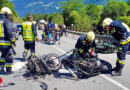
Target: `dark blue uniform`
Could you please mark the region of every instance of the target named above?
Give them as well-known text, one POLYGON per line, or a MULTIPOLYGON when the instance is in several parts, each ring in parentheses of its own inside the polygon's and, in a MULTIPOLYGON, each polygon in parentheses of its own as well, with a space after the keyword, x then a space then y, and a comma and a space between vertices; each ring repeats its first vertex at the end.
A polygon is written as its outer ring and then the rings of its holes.
POLYGON ((13 27, 11 23, 6 17, 6 15, 0 14, 0 50, 2 54, 0 60, 0 66, 3 67, 5 66, 6 68, 6 72, 11 72, 13 61, 13 55, 11 54, 9 54, 9 52, 12 47, 12 43, 16 42, 15 41, 15 39, 13 35, 13 27))
POLYGON ((79 53, 82 57, 82 53, 86 53, 89 52, 90 49, 95 50, 96 47, 95 40, 91 43, 87 41, 87 37, 86 39, 87 35, 85 34, 81 36, 80 37, 77 42, 75 46, 75 48, 80 49, 79 53))
POLYGON ((128 50, 130 43, 130 33, 128 29, 130 29, 125 26, 127 25, 124 25, 121 21, 115 20, 110 24, 111 28, 111 31, 114 27, 115 31, 113 34, 112 34, 115 39, 119 41, 119 44, 117 56, 117 61, 116 66, 120 68, 122 68, 124 66, 125 62, 124 62, 126 57, 126 53, 128 50))

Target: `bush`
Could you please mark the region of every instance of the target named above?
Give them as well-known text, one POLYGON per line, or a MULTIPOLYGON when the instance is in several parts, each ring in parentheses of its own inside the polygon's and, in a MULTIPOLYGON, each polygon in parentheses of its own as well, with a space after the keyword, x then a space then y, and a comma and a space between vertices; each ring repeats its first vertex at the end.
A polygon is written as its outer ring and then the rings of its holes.
POLYGON ((121 21, 122 21, 128 25, 130 28, 130 16, 125 16, 123 17, 116 18, 121 21))

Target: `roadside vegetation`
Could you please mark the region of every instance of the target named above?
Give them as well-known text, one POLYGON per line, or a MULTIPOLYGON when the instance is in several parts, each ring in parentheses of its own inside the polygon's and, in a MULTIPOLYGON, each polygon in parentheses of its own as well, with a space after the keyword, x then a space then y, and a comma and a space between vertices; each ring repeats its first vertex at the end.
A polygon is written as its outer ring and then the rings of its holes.
MULTIPOLYGON (((66 26, 71 26, 73 23, 74 27, 83 28, 87 28, 87 30, 92 30, 97 24, 100 20, 102 20, 107 17, 111 18, 115 20, 115 19, 120 20, 124 22, 130 27, 130 0, 128 0, 128 2, 112 0, 108 0, 110 1, 105 5, 103 6, 101 5, 89 4, 88 5, 84 4, 83 0, 67 0, 60 3, 60 8, 62 8, 62 12, 61 13, 57 12, 55 12, 51 14, 32 14, 32 15, 34 18, 34 20, 38 21, 42 19, 48 20, 48 22, 54 22, 58 24, 63 24, 64 22, 66 26)), ((22 22, 28 19, 27 18, 27 17, 29 14, 22 18, 18 17, 16 10, 15 12, 14 9, 15 8, 14 4, 7 0, 0 0, 0 8, 4 6, 10 7, 13 12, 13 20, 16 22, 22 22)))

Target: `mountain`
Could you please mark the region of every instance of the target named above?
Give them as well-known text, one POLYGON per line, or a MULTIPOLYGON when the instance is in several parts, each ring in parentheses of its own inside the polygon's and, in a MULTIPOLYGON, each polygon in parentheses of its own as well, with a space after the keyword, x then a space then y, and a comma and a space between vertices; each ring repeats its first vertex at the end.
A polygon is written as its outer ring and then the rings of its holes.
MULTIPOLYGON (((34 14, 43 14, 48 13, 46 14, 52 13, 56 11, 61 12, 61 10, 59 6, 60 6, 59 3, 65 1, 63 0, 9 0, 15 4, 15 9, 17 12, 19 17, 22 17, 27 16, 25 15, 29 13, 34 14)), ((110 0, 84 0, 84 4, 96 3, 94 4, 98 5, 104 5, 110 0)), ((117 0, 120 1, 128 1, 126 0, 117 0)))

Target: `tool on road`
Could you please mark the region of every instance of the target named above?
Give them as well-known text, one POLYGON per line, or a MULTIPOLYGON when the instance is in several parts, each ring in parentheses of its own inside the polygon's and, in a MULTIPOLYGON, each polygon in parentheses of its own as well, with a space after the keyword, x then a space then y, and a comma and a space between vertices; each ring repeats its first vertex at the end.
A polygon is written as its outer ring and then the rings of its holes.
POLYGON ((43 83, 39 86, 44 90, 47 90, 48 89, 48 85, 44 82, 41 82, 43 83))

